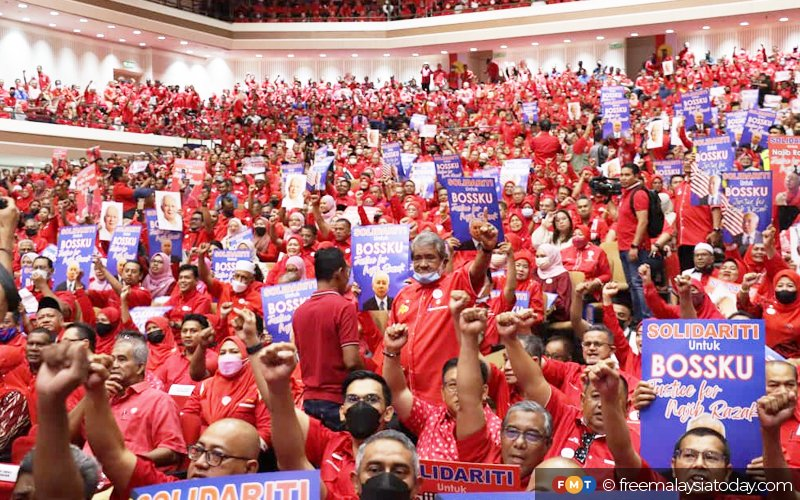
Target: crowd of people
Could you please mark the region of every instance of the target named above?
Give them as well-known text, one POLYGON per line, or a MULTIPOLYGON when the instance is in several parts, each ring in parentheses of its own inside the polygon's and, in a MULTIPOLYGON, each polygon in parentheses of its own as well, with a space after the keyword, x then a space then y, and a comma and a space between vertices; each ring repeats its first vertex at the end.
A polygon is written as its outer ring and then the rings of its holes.
MULTIPOLYGON (((0 92, 11 114, 24 104, 65 124, 217 139, 218 144, 129 156, 92 153, 73 162, 60 158, 42 169, 20 168, 3 170, 0 209, 0 396, 0 461, 22 462, 16 489, 23 498, 89 498, 96 489, 113 485, 113 498, 128 498, 131 488, 175 480, 177 470, 195 479, 260 471, 319 469, 326 498, 410 498, 420 485, 418 458, 519 466, 523 489, 545 488, 548 468, 581 476, 580 469, 664 481, 641 457, 634 413, 656 399, 653 387, 642 376, 642 322, 646 319, 764 319, 767 345, 787 360, 766 361, 766 387, 758 403, 764 454, 747 468, 752 479, 783 480, 787 466, 799 465, 796 358, 800 358, 800 280, 785 230, 776 217, 765 231, 732 243, 722 239, 723 206, 691 204, 690 180, 697 160, 692 144, 701 137, 725 133, 726 114, 740 108, 743 88, 782 97, 772 135, 800 136, 800 118, 788 106, 798 96, 795 80, 772 83, 775 72, 798 69, 798 51, 737 51, 730 57, 696 59, 687 45, 678 55, 656 54, 632 78, 615 68, 528 69, 523 62, 498 73, 486 64, 494 83, 480 84, 474 76, 423 69, 421 83, 355 81, 350 75, 337 83, 258 81, 252 74, 233 89, 208 98, 157 82, 110 82, 102 94, 61 86, 39 68, 37 76, 0 92), (447 191, 439 184, 430 198, 384 161, 380 146, 370 145, 368 129, 425 163, 440 154, 457 154, 466 177, 521 157, 533 159, 527 184, 503 184, 499 204, 504 239, 493 224, 479 220, 470 228, 474 246, 467 250, 454 238, 447 191), (403 223, 409 227, 412 276, 392 301, 376 303, 377 313, 356 310, 360 289, 351 282, 352 222, 342 214, 355 207, 362 225, 403 223), (46 253, 68 226, 100 223, 100 201, 121 202, 123 225, 143 225, 138 257, 107 268, 108 241, 97 239, 91 275, 54 284, 54 262, 46 253), (292 342, 274 342, 265 332, 261 288, 314 278, 318 290, 294 312, 292 342), (157 208, 154 191, 175 191, 182 199, 182 253, 151 251, 144 211, 157 208), (688 129, 674 109, 684 92, 723 86, 714 101, 719 117, 710 127, 688 129), (624 86, 631 110, 631 133, 603 138, 600 88, 624 86), (332 160, 324 190, 283 189, 282 166, 301 162, 307 171, 321 152, 332 160), (250 258, 237 261, 230 283, 214 277, 210 257, 220 249, 250 250, 250 258), (647 148, 647 122, 663 116, 678 122, 659 147, 647 148), (619 195, 594 188, 604 163, 619 158, 619 195), (173 175, 176 159, 204 160, 206 169, 200 181, 173 175), (132 309, 163 304, 172 309, 136 327, 132 309), (655 160, 681 159, 683 170, 666 179, 654 174, 655 160), (416 113, 438 126, 434 137, 426 138, 408 124, 416 113), (87 202, 75 179, 88 170, 97 178, 87 202), (656 213, 650 196, 656 196, 665 223, 655 235, 648 228, 656 213), (522 103, 538 101, 538 118, 524 121, 522 103), (733 295, 707 288, 710 280, 739 286, 733 295), (516 291, 529 293, 529 306, 514 311, 516 291), (504 351, 504 367, 482 360, 498 349, 504 351), (312 130, 297 133, 296 118, 309 116, 312 130), (674 62, 674 75, 662 75, 663 61, 674 62), (262 173, 245 173, 256 160, 266 168, 262 173), (568 102, 580 102, 579 117, 569 112, 568 102), (287 209, 283 202, 297 196, 301 206, 287 209), (188 387, 185 397, 176 399, 173 387, 188 387)), ((691 428, 676 442, 671 471, 680 482, 730 479, 730 446, 750 436, 724 435, 713 422, 691 428)), ((768 151, 739 146, 734 168, 744 171, 768 169, 768 151)), ((794 172, 773 205, 800 209, 800 177, 794 172)))
MULTIPOLYGON (((528 7, 535 4, 536 0, 521 1, 517 0, 418 0, 411 2, 402 2, 395 0, 360 0, 353 2, 326 2, 316 1, 310 2, 267 0, 241 0, 237 2, 216 2, 160 0, 150 0, 163 4, 233 22, 328 22, 332 21, 351 22, 376 22, 446 15, 521 7, 528 7)), ((543 0, 548 4, 575 0, 543 0)))

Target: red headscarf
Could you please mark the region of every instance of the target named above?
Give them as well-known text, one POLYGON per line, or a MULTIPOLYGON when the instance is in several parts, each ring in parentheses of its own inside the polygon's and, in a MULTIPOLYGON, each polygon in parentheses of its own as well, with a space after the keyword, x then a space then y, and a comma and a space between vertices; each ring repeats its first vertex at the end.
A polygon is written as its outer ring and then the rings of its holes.
POLYGON ((147 371, 152 371, 160 367, 170 354, 176 350, 175 342, 175 338, 169 325, 169 320, 165 317, 160 316, 149 319, 145 325, 145 331, 148 325, 153 324, 157 326, 164 333, 164 337, 161 343, 155 344, 148 341, 148 345, 149 353, 146 367, 147 371))

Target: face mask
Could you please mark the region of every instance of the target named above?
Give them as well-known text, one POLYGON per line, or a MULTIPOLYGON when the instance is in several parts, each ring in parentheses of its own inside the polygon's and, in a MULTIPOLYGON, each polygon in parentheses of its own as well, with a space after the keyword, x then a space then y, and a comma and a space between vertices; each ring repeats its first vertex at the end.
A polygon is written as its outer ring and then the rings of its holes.
POLYGON ((546 257, 536 257, 535 259, 537 267, 540 269, 545 270, 551 267, 549 259, 546 257))
POLYGON ((235 293, 241 293, 246 289, 248 285, 238 280, 233 280, 231 284, 232 288, 233 289, 235 293))
POLYGON ((505 266, 507 261, 507 256, 503 254, 497 254, 493 253, 490 262, 490 266, 494 269, 499 269, 505 266))
POLYGON ((532 218, 534 212, 533 208, 525 207, 527 208, 522 208, 521 212, 524 218, 532 218))
POLYGON ((34 236, 37 234, 38 230, 34 228, 26 228, 25 230, 25 234, 28 236, 34 236))
POLYGON ((362 485, 360 499, 363 500, 407 500, 411 498, 411 492, 407 484, 393 474, 387 472, 383 472, 372 477, 362 485))
POLYGON ((440 279, 440 272, 434 272, 421 274, 416 272, 413 273, 413 278, 421 284, 426 285, 435 282, 440 279))
POLYGON ((17 333, 17 327, 11 327, 9 328, 0 329, 0 343, 5 343, 9 341, 15 337, 17 333))
POLYGON ((365 439, 375 433, 379 429, 381 413, 370 405, 363 401, 360 401, 349 408, 346 413, 345 418, 346 428, 354 438, 361 440, 365 439))
POLYGON ((782 290, 775 292, 776 298, 780 303, 785 304, 791 304, 796 300, 797 296, 797 291, 782 290))
POLYGON ((573 237, 572 242, 575 247, 579 249, 581 249, 585 248, 588 242, 586 238, 584 237, 573 237))
POLYGON ((266 233, 266 227, 255 227, 254 230, 255 234, 259 236, 264 236, 266 233))
POLYGON ((150 343, 155 344, 160 344, 164 340, 165 334, 161 329, 152 331, 147 334, 147 339, 150 343))
POLYGON ((244 361, 239 354, 226 354, 218 357, 218 369, 221 375, 228 377, 235 375, 243 368, 244 361))
POLYGON ((98 334, 98 335, 103 336, 110 334, 113 328, 111 324, 105 323, 97 323, 96 326, 96 330, 98 334))

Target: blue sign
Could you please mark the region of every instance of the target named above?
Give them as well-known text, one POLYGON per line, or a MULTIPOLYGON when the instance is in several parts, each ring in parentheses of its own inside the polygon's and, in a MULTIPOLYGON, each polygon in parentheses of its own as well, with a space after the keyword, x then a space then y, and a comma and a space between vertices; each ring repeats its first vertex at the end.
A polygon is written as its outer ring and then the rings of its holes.
POLYGON ((173 261, 178 261, 182 260, 182 250, 183 232, 179 231, 170 231, 158 229, 156 210, 148 208, 145 212, 145 216, 148 232, 149 257, 151 257, 156 253, 162 252, 170 255, 173 261))
POLYGON ((661 177, 668 183, 670 178, 675 175, 684 175, 683 166, 683 160, 657 160, 654 162, 655 174, 661 177))
POLYGON ((630 103, 628 99, 612 100, 602 103, 602 119, 603 123, 602 128, 603 134, 603 138, 621 138, 628 135, 631 127, 630 120, 630 103))
POLYGON ((522 104, 522 122, 526 124, 537 122, 539 118, 539 111, 538 102, 527 102, 522 104))
POLYGON ((394 298, 405 285, 405 281, 410 275, 410 255, 409 226, 404 224, 377 224, 379 225, 358 226, 353 228, 352 237, 352 264, 354 281, 358 284, 361 290, 359 297, 359 310, 390 310, 394 298))
POLYGON ((473 178, 454 178, 445 180, 444 184, 447 189, 450 210, 450 214, 453 230, 453 236, 459 240, 461 244, 458 250, 476 250, 473 237, 470 233, 470 223, 475 220, 484 220, 492 224, 498 231, 498 241, 503 241, 503 231, 498 202, 496 185, 493 179, 473 178))
POLYGON ((762 232, 770 225, 772 213, 772 172, 730 172, 722 174, 725 185, 725 192, 729 205, 723 218, 724 236, 724 241, 741 243, 741 236, 743 232, 760 237, 762 232))
POLYGON ((54 264, 55 268, 54 281, 57 287, 68 280, 73 281, 77 280, 79 276, 84 288, 88 288, 93 256, 95 252, 95 244, 97 229, 96 225, 83 225, 62 227, 58 232, 57 249, 57 254, 54 264))
POLYGON ((272 336, 273 342, 290 342, 292 330, 292 317, 296 309, 310 297, 317 289, 316 280, 302 280, 302 281, 272 286, 266 286, 261 289, 262 303, 264 318, 264 326, 268 333, 272 336))
POLYGON ((296 118, 298 136, 302 137, 312 133, 312 129, 311 118, 308 116, 300 116, 296 118))
MULTIPOLYGON (((383 143, 382 146, 382 155, 383 163, 388 166, 392 170, 396 171, 398 175, 403 171, 403 168, 401 160, 401 146, 399 142, 383 143)), ((388 173, 394 175, 393 171, 388 173)))
POLYGON ((221 477, 192 479, 137 488, 132 491, 131 497, 136 500, 156 500, 160 499, 179 500, 206 498, 223 498, 231 500, 262 499, 307 500, 318 500, 320 496, 320 477, 319 470, 308 470, 254 474, 230 475, 221 477))
POLYGON ((712 112, 710 95, 708 89, 703 89, 682 94, 681 101, 683 109, 684 123, 686 130, 691 130, 697 123, 697 118, 702 114, 702 123, 706 128, 710 128, 712 121, 712 112))
POLYGON ((231 283, 234 275, 236 263, 241 260, 252 262, 252 252, 249 250, 222 250, 216 249, 212 256, 212 269, 214 274, 214 278, 225 283, 231 283))
POLYGON ((775 123, 776 116, 776 112, 772 110, 758 109, 750 109, 747 114, 741 137, 740 146, 747 146, 754 142, 759 146, 766 149, 768 145, 769 128, 775 123))
POLYGON ((735 153, 730 143, 728 135, 714 137, 698 138, 694 142, 697 148, 696 163, 691 179, 691 205, 721 205, 722 187, 722 174, 733 170, 735 153))
POLYGON ((126 226, 119 226, 115 228, 108 250, 106 267, 111 270, 112 273, 116 273, 118 262, 124 262, 136 260, 138 253, 138 248, 141 237, 142 226, 138 225, 130 225, 126 226))
POLYGON ((732 320, 647 320, 644 325, 643 336, 642 379, 648 381, 654 386, 657 397, 650 406, 640 412, 642 429, 641 454, 653 469, 669 469, 674 447, 679 438, 701 418, 701 426, 721 427, 731 441, 731 464, 735 469, 744 468, 754 458, 762 456, 760 429, 756 401, 764 394, 765 382, 765 329, 763 320, 740 321, 732 320))
POLYGON ((445 179, 464 176, 463 175, 460 156, 456 154, 449 155, 435 155, 434 158, 437 180, 441 183, 445 179))

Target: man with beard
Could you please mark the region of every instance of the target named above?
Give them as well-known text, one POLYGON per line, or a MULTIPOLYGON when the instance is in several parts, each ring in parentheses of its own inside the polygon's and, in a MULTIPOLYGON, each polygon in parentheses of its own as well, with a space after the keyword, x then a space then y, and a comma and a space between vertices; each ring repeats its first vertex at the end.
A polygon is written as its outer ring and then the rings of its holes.
POLYGON ((263 398, 267 400, 272 419, 273 445, 281 470, 309 470, 320 468, 323 496, 340 499, 358 499, 352 478, 356 471, 356 459, 359 448, 367 439, 385 427, 394 415, 389 387, 381 376, 364 370, 357 370, 350 373, 342 385, 344 402, 340 410, 340 418, 345 424, 346 432, 333 432, 318 420, 310 417, 295 407, 292 395, 290 377, 297 364, 297 351, 295 345, 288 343, 276 343, 268 346, 260 358, 265 367, 253 373, 263 373, 256 376, 263 398), (263 376, 266 386, 259 379, 263 376))

